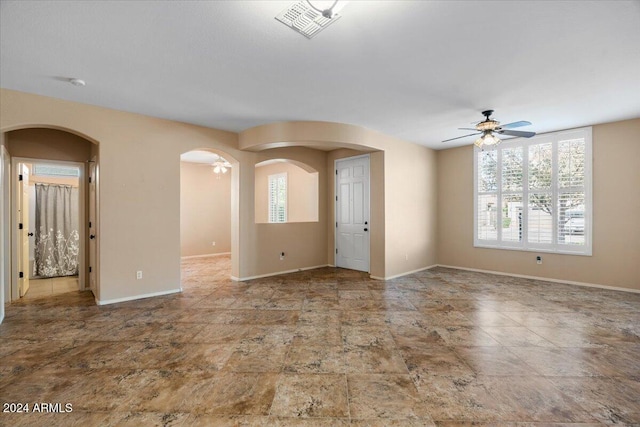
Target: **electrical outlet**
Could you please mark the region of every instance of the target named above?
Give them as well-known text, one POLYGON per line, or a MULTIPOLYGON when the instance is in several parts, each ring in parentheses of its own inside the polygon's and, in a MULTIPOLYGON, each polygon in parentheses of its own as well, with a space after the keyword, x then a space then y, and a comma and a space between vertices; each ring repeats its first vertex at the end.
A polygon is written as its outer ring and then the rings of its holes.
POLYGON ((216 242, 214 240, 212 243, 212 246, 216 246, 216 242))
POLYGON ((142 271, 137 271, 136 274, 137 281, 138 280, 142 279, 143 275, 143 272, 142 271))
POLYGON ((280 254, 280 260, 284 260, 285 254, 286 253, 282 252, 280 254))
POLYGON ((536 259, 537 264, 542 264, 542 258, 541 256, 537 256, 536 259))

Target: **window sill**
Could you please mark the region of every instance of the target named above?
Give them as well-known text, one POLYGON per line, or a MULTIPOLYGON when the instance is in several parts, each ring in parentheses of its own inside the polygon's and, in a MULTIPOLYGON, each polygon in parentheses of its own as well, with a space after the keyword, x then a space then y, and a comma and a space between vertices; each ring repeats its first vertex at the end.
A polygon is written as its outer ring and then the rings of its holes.
POLYGON ((592 256, 592 250, 587 250, 578 252, 576 251, 563 250, 559 250, 544 248, 536 248, 530 247, 524 248, 509 246, 505 246, 491 245, 479 243, 475 243, 473 246, 476 248, 503 250, 526 252, 537 253, 548 253, 562 255, 592 256))

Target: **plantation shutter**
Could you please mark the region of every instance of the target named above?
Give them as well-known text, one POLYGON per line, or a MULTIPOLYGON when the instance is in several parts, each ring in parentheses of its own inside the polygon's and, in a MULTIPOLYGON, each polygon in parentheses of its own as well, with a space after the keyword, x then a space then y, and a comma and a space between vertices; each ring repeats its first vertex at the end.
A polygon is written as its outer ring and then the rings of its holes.
POLYGON ((475 149, 474 164, 474 246, 590 255, 592 250, 591 243, 591 214, 592 210, 591 181, 591 128, 579 129, 536 136, 531 139, 517 138, 484 150, 475 149))
POLYGON ((287 220, 287 174, 285 173, 269 175, 268 179, 269 209, 269 223, 285 223, 287 220))

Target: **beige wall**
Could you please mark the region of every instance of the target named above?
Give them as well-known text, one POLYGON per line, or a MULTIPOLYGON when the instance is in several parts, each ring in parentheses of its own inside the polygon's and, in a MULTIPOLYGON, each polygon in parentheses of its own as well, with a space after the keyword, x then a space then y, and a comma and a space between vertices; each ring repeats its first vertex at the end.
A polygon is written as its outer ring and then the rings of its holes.
POLYGON ((210 165, 194 163, 181 162, 180 169, 180 214, 181 256, 191 256, 221 253, 229 253, 231 249, 231 173, 221 174, 214 174, 210 165))
POLYGON ((232 276, 243 278, 327 264, 326 205, 326 156, 324 152, 307 148, 283 148, 257 153, 238 150, 238 134, 203 127, 3 89, 0 93, 0 131, 5 132, 26 128, 49 128, 67 131, 99 144, 99 189, 98 232, 99 296, 101 303, 178 291, 180 283, 180 153, 203 148, 218 153, 233 163, 231 181, 231 220, 232 276), (286 224, 276 233, 270 224, 255 224, 254 207, 255 163, 274 158, 287 158, 308 164, 319 172, 319 223, 286 224), (286 260, 274 262, 273 256, 281 251, 287 252, 286 260), (136 280, 137 270, 143 270, 143 279, 136 280), (270 240, 271 233, 277 236, 270 240))
POLYGON ((287 173, 287 222, 318 222, 318 205, 319 201, 318 192, 318 172, 309 172, 294 164, 287 162, 278 162, 264 165, 256 165, 255 176, 255 223, 269 223, 268 206, 269 201, 268 180, 269 175, 287 173))
POLYGON ((640 119, 593 126, 593 256, 578 256, 542 253, 543 265, 537 265, 535 261, 537 253, 473 247, 473 150, 470 146, 438 151, 438 264, 495 271, 516 274, 634 289, 640 289, 640 229, 637 220, 640 209, 640 168, 637 163, 640 158, 640 119))
POLYGON ((12 157, 18 157, 64 161, 83 162, 90 160, 91 147, 92 143, 85 139, 71 133, 53 129, 44 129, 24 129, 12 131, 7 139, 8 143, 7 148, 12 157))
MULTIPOLYGON (((254 164, 252 153, 244 153, 237 150, 237 134, 61 100, 2 89, 0 95, 0 128, 2 132, 31 127, 40 127, 66 130, 100 144, 100 182, 99 233, 98 238, 100 298, 103 302, 176 291, 180 285, 180 153, 196 149, 211 149, 228 153, 233 160, 254 164), (137 270, 143 270, 143 279, 136 280, 137 270)), ((246 244, 241 237, 236 235, 238 248, 246 244)), ((241 207, 234 210, 243 221, 250 222, 241 216, 241 207)), ((236 272, 240 267, 237 259, 232 264, 236 272)), ((253 175, 249 192, 252 200, 253 175)), ((253 210, 249 221, 253 224, 253 210)))
MULTIPOLYGON (((231 224, 232 275, 243 278, 327 264, 333 261, 334 186, 333 165, 334 159, 371 151, 371 274, 380 277, 391 277, 438 263, 618 286, 638 287, 639 232, 635 222, 638 207, 638 120, 594 127, 594 257, 546 255, 542 267, 530 261, 531 253, 472 248, 472 160, 470 147, 438 152, 356 126, 321 122, 295 122, 264 125, 238 134, 3 89, 0 98, 0 131, 5 132, 34 126, 68 131, 99 144, 99 263, 100 299, 107 302, 175 291, 180 287, 180 154, 197 148, 218 152, 233 163, 231 178, 231 224), (281 224, 255 224, 255 164, 266 160, 283 158, 306 163, 319 172, 318 222, 281 224), (285 140, 319 148, 278 148, 285 140), (135 280, 136 270, 144 271, 143 280, 135 280), (278 253, 286 252, 285 260, 279 261, 278 253), (359 148, 354 153, 340 148, 359 148)), ((96 146, 89 145, 88 157, 97 154, 96 146)), ((27 152, 17 152, 12 155, 34 157, 27 152)))
MULTIPOLYGON (((287 159, 307 165, 318 173, 318 222, 287 223, 281 224, 258 223, 254 222, 245 230, 251 239, 248 249, 243 255, 249 273, 245 277, 250 277, 284 271, 288 271, 311 267, 328 265, 326 249, 327 241, 326 225, 327 219, 327 175, 326 152, 302 147, 292 147, 290 148, 276 148, 263 151, 257 154, 255 164, 274 159, 287 159), (280 252, 285 252, 285 258, 280 261, 279 256, 280 252)), ((252 187, 250 195, 255 204, 255 199, 252 187)), ((256 207, 252 206, 251 214, 255 212, 256 207)), ((251 173, 259 168, 252 167, 251 173)), ((252 173, 251 180, 256 177, 252 173)))
MULTIPOLYGON (((436 168, 436 151, 358 126, 324 122, 283 122, 259 126, 239 133, 239 147, 244 150, 259 150, 280 146, 285 140, 290 144, 307 145, 329 149, 349 148, 361 151, 384 151, 384 159, 376 158, 372 166, 384 166, 383 170, 371 168, 371 183, 384 182, 384 191, 376 191, 372 186, 371 259, 371 275, 378 277, 392 277, 436 264, 436 221, 437 213, 435 202, 437 195, 436 168), (380 215, 380 219, 374 219, 374 207, 379 201, 385 209, 375 209, 375 213, 380 215), (374 200, 374 194, 383 200, 374 200), (375 226, 374 221, 379 221, 380 226, 375 226), (373 257, 381 255, 382 261, 373 257), (383 238, 379 236, 380 232, 385 233, 383 238)), ((328 252, 333 251, 333 234, 329 231, 328 252)), ((332 207, 329 206, 330 224, 334 221, 332 207)), ((332 185, 333 179, 329 179, 330 189, 332 185)))
POLYGON ((392 235, 393 239, 387 239, 385 246, 385 277, 391 277, 435 265, 437 261, 437 175, 436 152, 413 144, 407 144, 392 150, 385 151, 385 174, 384 178, 385 192, 385 224, 387 236, 392 235))

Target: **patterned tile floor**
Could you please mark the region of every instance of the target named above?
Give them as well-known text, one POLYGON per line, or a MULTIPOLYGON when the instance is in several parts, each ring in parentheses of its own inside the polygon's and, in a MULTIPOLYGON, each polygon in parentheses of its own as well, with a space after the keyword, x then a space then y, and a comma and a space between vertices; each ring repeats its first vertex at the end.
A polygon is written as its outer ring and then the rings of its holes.
POLYGON ((30 413, 0 413, 0 426, 143 426, 147 425, 198 426, 323 426, 604 425, 640 425, 640 295, 438 268, 386 282, 374 281, 359 272, 327 268, 241 283, 228 280, 229 259, 217 257, 183 261, 183 293, 101 307, 95 306, 91 293, 76 292, 8 305, 4 322, 0 327, 0 400, 5 403, 30 403, 30 413), (43 414, 34 412, 33 403, 72 404, 72 412, 43 414))

